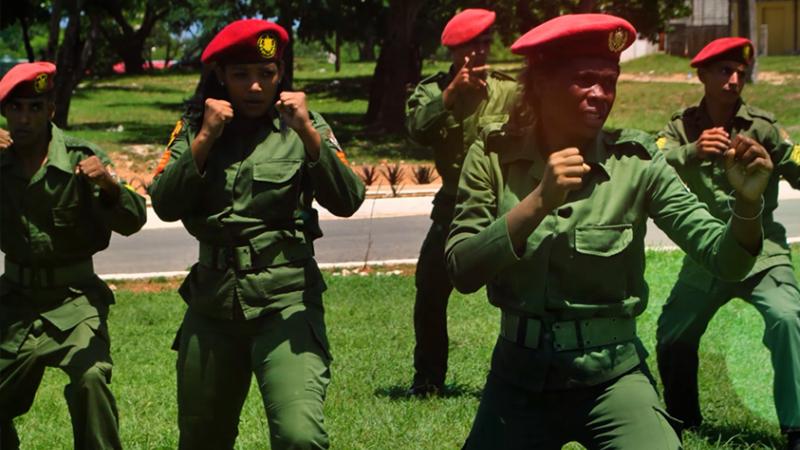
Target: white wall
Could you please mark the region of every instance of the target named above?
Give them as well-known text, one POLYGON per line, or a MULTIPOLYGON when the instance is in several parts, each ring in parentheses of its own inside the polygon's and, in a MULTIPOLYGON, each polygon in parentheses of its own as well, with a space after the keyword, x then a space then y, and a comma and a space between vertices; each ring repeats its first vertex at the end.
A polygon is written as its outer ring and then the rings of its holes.
POLYGON ((658 43, 653 43, 645 39, 639 38, 629 48, 622 52, 620 60, 622 62, 658 52, 658 43))

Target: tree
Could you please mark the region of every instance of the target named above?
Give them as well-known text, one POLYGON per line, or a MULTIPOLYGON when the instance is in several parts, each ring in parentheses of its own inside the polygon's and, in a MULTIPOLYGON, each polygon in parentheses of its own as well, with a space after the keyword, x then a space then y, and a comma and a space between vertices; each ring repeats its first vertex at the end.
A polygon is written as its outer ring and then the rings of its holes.
POLYGON ((22 40, 28 60, 32 62, 36 60, 35 53, 31 44, 30 27, 36 23, 42 23, 46 20, 48 13, 47 9, 40 3, 36 3, 25 0, 10 2, 4 2, 0 3, 0 30, 5 29, 13 25, 14 23, 19 22, 22 34, 22 40))
POLYGON ((111 19, 99 21, 99 29, 105 38, 111 45, 124 63, 126 73, 142 73, 144 66, 144 44, 153 31, 156 23, 164 18, 176 2, 169 2, 154 0, 94 0, 94 5, 99 11, 108 15, 111 19), (132 20, 125 16, 130 16, 139 23, 138 29, 133 27, 132 20))

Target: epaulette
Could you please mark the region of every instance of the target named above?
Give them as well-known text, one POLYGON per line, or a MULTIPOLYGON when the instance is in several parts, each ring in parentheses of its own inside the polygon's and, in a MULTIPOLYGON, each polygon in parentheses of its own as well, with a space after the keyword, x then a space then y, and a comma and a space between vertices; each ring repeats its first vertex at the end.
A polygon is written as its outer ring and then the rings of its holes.
POLYGON ((692 106, 682 109, 678 110, 673 113, 670 118, 671 121, 678 120, 682 119, 689 116, 694 116, 697 110, 697 106, 692 106))
POLYGON ((749 114, 752 116, 764 119, 771 123, 775 123, 777 120, 773 114, 769 112, 753 106, 746 104, 745 106, 749 114))
POLYGON ((513 146, 513 140, 522 140, 524 133, 519 130, 510 130, 506 122, 493 122, 484 126, 480 131, 480 137, 484 144, 484 152, 488 154, 493 152, 498 153, 504 148, 509 148, 513 146))
POLYGON ((433 83, 438 83, 446 79, 448 75, 447 73, 443 72, 438 72, 434 74, 422 79, 420 82, 420 85, 428 84, 433 83))
POLYGON ((491 77, 499 80, 506 81, 516 81, 516 78, 511 75, 501 71, 492 70, 489 74, 491 77))
POLYGON ((655 142, 655 138, 650 134, 644 131, 636 129, 626 129, 604 130, 604 142, 610 147, 625 152, 639 152, 645 154, 649 159, 655 156, 658 152, 658 148, 655 142))
POLYGON ((104 152, 98 147, 94 144, 90 142, 80 138, 65 134, 63 134, 63 139, 65 147, 71 150, 78 150, 82 152, 88 156, 105 156, 104 152))

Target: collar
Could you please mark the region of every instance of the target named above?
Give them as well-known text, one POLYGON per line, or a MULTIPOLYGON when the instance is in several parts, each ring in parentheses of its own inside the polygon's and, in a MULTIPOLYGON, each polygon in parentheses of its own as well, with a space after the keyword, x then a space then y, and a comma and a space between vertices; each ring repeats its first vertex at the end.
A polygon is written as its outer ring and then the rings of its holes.
POLYGON ((51 123, 51 137, 48 150, 47 161, 45 165, 56 168, 70 174, 74 173, 74 168, 71 163, 67 152, 67 148, 65 144, 63 131, 54 124, 51 123))
MULTIPOLYGON (((751 124, 754 120, 746 103, 740 98, 735 107, 736 112, 735 113, 731 120, 731 124, 738 121, 743 121, 751 124)), ((697 124, 703 126, 704 129, 708 127, 704 125, 706 124, 710 125, 712 121, 708 112, 706 99, 704 96, 703 98, 698 106, 694 119, 697 124)))

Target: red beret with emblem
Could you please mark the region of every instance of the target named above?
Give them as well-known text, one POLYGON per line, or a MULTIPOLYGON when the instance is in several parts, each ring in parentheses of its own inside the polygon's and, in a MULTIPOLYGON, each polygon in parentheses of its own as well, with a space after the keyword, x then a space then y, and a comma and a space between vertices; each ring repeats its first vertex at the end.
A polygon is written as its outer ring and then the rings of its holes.
POLYGON ((201 61, 205 64, 216 62, 221 63, 240 63, 273 62, 279 60, 289 39, 287 31, 279 25, 265 20, 257 19, 243 19, 231 23, 224 27, 210 42, 201 55, 201 61))
POLYGON ((599 57, 619 61, 621 52, 630 46, 636 38, 636 30, 627 20, 612 15, 591 13, 593 14, 576 14, 560 16, 543 23, 524 34, 511 47, 511 51, 516 54, 525 55, 532 59, 540 61, 554 57, 560 60, 571 57, 582 56, 599 57))
POLYGON ((748 65, 752 62, 754 52, 752 43, 749 39, 740 37, 726 37, 714 40, 705 46, 692 60, 690 66, 696 68, 716 61, 725 60, 730 60, 739 62, 748 65))
POLYGON ((13 93, 13 95, 23 97, 31 97, 43 94, 53 89, 54 85, 54 78, 56 71, 56 66, 49 62, 34 62, 32 63, 21 63, 11 68, 0 81, 0 102, 2 102, 13 93))
POLYGON ((454 16, 446 25, 441 36, 441 44, 448 47, 455 47, 466 43, 474 39, 489 29, 494 22, 496 17, 496 13, 488 10, 475 8, 473 9, 466 9, 454 16))

